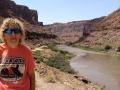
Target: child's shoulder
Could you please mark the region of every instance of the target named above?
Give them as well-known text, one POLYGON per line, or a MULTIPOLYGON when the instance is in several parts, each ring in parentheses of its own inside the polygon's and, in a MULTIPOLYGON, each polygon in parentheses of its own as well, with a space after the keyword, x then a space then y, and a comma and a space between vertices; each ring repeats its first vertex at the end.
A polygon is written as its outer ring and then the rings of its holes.
POLYGON ((21 44, 22 49, 24 50, 31 51, 30 47, 26 45, 21 44))

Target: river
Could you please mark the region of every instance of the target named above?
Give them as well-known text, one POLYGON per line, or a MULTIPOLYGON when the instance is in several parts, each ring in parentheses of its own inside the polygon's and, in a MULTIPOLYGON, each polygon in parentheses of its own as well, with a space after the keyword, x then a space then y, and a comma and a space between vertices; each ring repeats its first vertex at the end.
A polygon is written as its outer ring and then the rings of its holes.
POLYGON ((70 64, 73 69, 79 72, 78 73, 78 74, 88 79, 93 82, 98 84, 99 85, 103 87, 104 85, 106 89, 107 90, 120 90, 120 57, 116 56, 105 55, 105 54, 89 51, 82 50, 80 49, 67 46, 63 45, 58 45, 58 49, 64 50, 67 51, 76 55, 75 57, 71 59, 70 64))

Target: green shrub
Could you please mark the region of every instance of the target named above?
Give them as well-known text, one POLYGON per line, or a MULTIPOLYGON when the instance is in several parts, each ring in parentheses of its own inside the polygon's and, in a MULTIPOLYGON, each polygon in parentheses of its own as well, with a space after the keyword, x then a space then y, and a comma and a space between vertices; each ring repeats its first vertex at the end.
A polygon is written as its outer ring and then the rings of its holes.
POLYGON ((68 54, 70 52, 66 51, 60 50, 58 51, 62 54, 68 54))
POLYGON ((112 47, 113 46, 107 45, 106 45, 104 49, 106 50, 110 50, 112 47))
POLYGON ((56 81, 54 77, 50 75, 49 75, 47 76, 46 77, 46 82, 55 83, 56 81))
POLYGON ((53 51, 57 52, 58 51, 58 47, 57 49, 56 44, 48 44, 47 47, 53 51))
POLYGON ((70 41, 69 42, 65 42, 65 46, 66 45, 70 46, 74 44, 70 41))
POLYGON ((117 52, 120 52, 120 47, 118 47, 117 50, 117 52))
POLYGON ((68 60, 70 60, 74 55, 68 52, 69 51, 58 50, 58 49, 55 44, 47 44, 47 47, 56 52, 58 52, 58 54, 56 54, 48 59, 49 60, 43 60, 42 53, 38 50, 33 52, 34 57, 38 60, 50 66, 58 69, 64 72, 68 72, 68 73, 72 74, 76 73, 73 69, 72 70, 68 60))
POLYGON ((43 58, 40 51, 38 50, 37 50, 33 52, 33 56, 38 60, 42 62, 43 62, 43 58))
POLYGON ((73 57, 75 56, 72 54, 68 54, 65 56, 65 60, 69 60, 73 57))
POLYGON ((43 62, 43 58, 41 56, 37 58, 37 60, 43 62))
POLYGON ((92 47, 90 46, 85 46, 86 50, 88 47, 88 49, 92 47))
POLYGON ((58 69, 64 72, 71 73, 69 74, 77 73, 73 70, 72 70, 68 60, 65 60, 65 56, 61 54, 57 54, 57 55, 51 57, 49 60, 45 61, 46 64, 50 66, 58 69))

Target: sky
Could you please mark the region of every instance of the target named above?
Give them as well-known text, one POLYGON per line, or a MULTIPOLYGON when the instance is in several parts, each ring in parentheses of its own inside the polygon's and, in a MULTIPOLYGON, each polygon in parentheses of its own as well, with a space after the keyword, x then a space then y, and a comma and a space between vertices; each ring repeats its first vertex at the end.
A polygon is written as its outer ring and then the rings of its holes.
POLYGON ((22 5, 24 5, 28 7, 28 8, 33 10, 37 10, 38 14, 38 20, 39 22, 43 22, 44 25, 52 24, 57 22, 60 23, 65 23, 75 21, 88 20, 101 17, 104 16, 106 16, 110 14, 116 10, 120 7, 120 0, 11 0, 13 1, 17 4, 22 5))

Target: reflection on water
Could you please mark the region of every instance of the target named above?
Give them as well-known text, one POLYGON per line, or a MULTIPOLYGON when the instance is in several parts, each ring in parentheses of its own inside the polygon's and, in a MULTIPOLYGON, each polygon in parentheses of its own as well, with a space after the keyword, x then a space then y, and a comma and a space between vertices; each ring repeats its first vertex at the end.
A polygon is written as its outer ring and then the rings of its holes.
POLYGON ((87 53, 86 55, 81 57, 79 56, 76 57, 72 59, 70 63, 71 64, 71 68, 72 67, 79 72, 79 74, 92 81, 101 85, 102 86, 104 86, 105 85, 107 90, 120 90, 120 57, 116 56, 112 56, 100 54, 95 54, 87 53))

